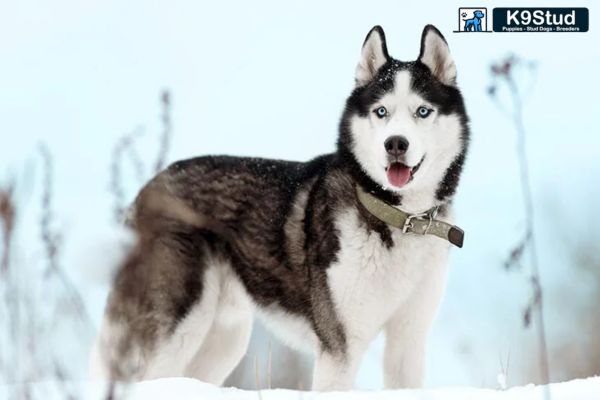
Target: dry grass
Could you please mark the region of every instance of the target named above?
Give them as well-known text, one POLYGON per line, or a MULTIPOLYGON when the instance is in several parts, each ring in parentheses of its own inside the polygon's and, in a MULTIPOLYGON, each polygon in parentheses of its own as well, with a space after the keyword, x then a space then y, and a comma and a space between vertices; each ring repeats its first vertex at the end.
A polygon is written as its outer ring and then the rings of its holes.
POLYGON ((113 199, 113 208, 116 222, 121 224, 124 220, 124 215, 128 205, 128 199, 130 194, 126 189, 123 180, 125 161, 129 161, 129 163, 133 169, 136 180, 136 190, 147 180, 152 177, 146 174, 147 169, 153 174, 157 174, 165 167, 169 148, 172 140, 173 131, 171 120, 171 96, 169 91, 166 90, 161 93, 160 99, 161 107, 161 120, 162 126, 157 154, 155 156, 151 166, 146 166, 137 147, 138 141, 141 137, 143 133, 139 128, 122 136, 113 147, 110 170, 111 171, 109 189, 113 199))
POLYGON ((46 279, 52 275, 56 277, 62 285, 64 289, 64 294, 71 305, 76 318, 78 318, 89 330, 93 331, 93 326, 82 296, 75 284, 74 284, 61 266, 59 260, 59 251, 62 241, 62 237, 60 233, 54 229, 52 201, 53 197, 52 193, 53 181, 53 167, 52 158, 49 149, 43 143, 39 148, 42 159, 44 176, 42 187, 41 209, 42 213, 40 223, 41 240, 44 246, 47 267, 44 275, 46 279))
MULTIPOLYGON (((570 336, 564 337, 554 345, 550 357, 559 368, 556 373, 554 378, 558 380, 567 380, 600 375, 600 314, 597 309, 600 302, 600 238, 596 229, 600 220, 597 215, 593 213, 581 220, 572 218, 572 214, 565 211, 558 202, 549 202, 547 212, 553 216, 554 227, 564 248, 570 268, 569 276, 582 288, 571 296, 563 296, 568 291, 573 291, 573 286, 567 281, 555 288, 554 297, 558 299, 559 312, 575 317, 576 322, 572 329, 570 336)), ((597 202, 598 198, 592 194, 582 208, 592 208, 597 202)))
MULTIPOLYGON (((491 66, 491 71, 494 82, 487 92, 513 124, 517 135, 517 151, 526 227, 523 240, 514 247, 505 265, 509 267, 522 262, 524 255, 529 255, 530 282, 532 291, 531 297, 523 313, 524 326, 528 328, 534 318, 538 344, 538 364, 541 376, 541 383, 546 384, 550 383, 550 372, 544 315, 543 290, 541 284, 540 271, 535 236, 534 217, 536 208, 533 200, 526 144, 527 134, 524 123, 523 93, 525 92, 517 76, 516 69, 527 69, 534 75, 535 63, 529 62, 516 56, 512 55, 491 66), (497 90, 501 86, 508 90, 510 101, 509 107, 505 107, 498 98, 497 90)), ((547 385, 543 395, 547 400, 551 396, 547 385)))
MULTIPOLYGON (((19 206, 15 198, 16 182, 0 187, 0 330, 0 347, 0 381, 16 383, 12 397, 27 399, 32 397, 28 383, 42 379, 54 378, 57 388, 66 400, 80 397, 68 383, 71 378, 72 360, 65 359, 60 348, 53 342, 57 337, 53 331, 56 327, 65 326, 73 327, 73 346, 85 346, 84 339, 95 332, 83 296, 64 269, 61 260, 61 251, 65 243, 55 216, 54 204, 54 166, 51 151, 43 143, 39 148, 41 179, 40 215, 37 228, 40 234, 41 255, 35 259, 19 257, 15 234, 18 222, 19 206)), ((110 189, 115 201, 116 214, 120 216, 125 208, 125 187, 122 183, 122 168, 125 159, 129 162, 140 185, 144 179, 144 164, 136 148, 136 142, 139 132, 123 137, 115 146, 112 157, 110 189)), ((158 152, 152 166, 158 169, 165 164, 172 133, 170 112, 171 104, 169 92, 164 92, 161 97, 163 127, 158 152)), ((139 254, 133 250, 124 263, 138 262, 139 254)), ((106 398, 116 398, 114 383, 106 398)), ((33 248, 36 244, 29 241, 26 248, 33 248)))
POLYGON ((166 159, 171 140, 172 133, 171 118, 171 97, 169 91, 166 90, 162 92, 161 99, 162 112, 161 117, 163 127, 160 140, 159 151, 157 155, 155 166, 155 173, 159 173, 164 167, 166 163, 166 159))
POLYGON ((0 271, 3 275, 7 273, 10 261, 10 247, 14 228, 16 207, 15 207, 13 195, 14 189, 14 184, 10 184, 5 188, 0 188, 0 220, 2 224, 2 259, 0 263, 0 271))
POLYGON ((126 196, 122 181, 123 179, 122 175, 124 156, 128 156, 135 171, 140 184, 144 178, 144 164, 139 156, 135 146, 136 140, 140 137, 143 132, 139 129, 125 135, 118 140, 112 151, 110 184, 109 188, 112 195, 114 203, 113 208, 115 217, 115 221, 119 223, 123 221, 124 213, 126 209, 126 196))

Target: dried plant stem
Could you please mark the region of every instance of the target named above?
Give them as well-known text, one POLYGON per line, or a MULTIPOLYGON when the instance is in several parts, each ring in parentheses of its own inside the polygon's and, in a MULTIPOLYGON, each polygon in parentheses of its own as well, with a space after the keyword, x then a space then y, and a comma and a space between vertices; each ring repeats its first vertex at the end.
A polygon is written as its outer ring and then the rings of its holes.
POLYGON ((155 167, 155 172, 158 173, 162 170, 166 162, 166 158, 170 143, 171 133, 172 128, 171 123, 171 100, 169 91, 165 90, 161 96, 162 113, 161 117, 163 128, 159 146, 159 150, 155 167))
POLYGON ((267 388, 270 389, 272 388, 272 344, 271 340, 269 340, 268 349, 268 359, 267 380, 267 388))
POLYGON ((259 399, 262 400, 261 386, 260 381, 259 366, 259 362, 258 357, 255 357, 255 378, 256 388, 258 395, 259 399))
POLYGON ((18 350, 20 347, 21 337, 19 330, 21 323, 20 312, 18 279, 19 269, 10 268, 11 256, 11 246, 15 217, 15 205, 13 195, 13 184, 8 187, 0 190, 0 219, 3 237, 2 244, 2 257, 0 273, 0 280, 2 292, 5 295, 3 300, 6 306, 6 312, 3 316, 3 322, 0 326, 6 327, 7 332, 2 331, 2 335, 6 334, 10 338, 10 342, 12 349, 12 357, 7 349, 0 353, 0 366, 3 375, 7 378, 8 382, 17 380, 20 372, 20 357, 18 357, 18 350))
POLYGON ((501 388, 502 390, 506 390, 508 385, 508 374, 510 362, 510 349, 509 349, 506 360, 506 362, 503 361, 502 356, 503 355, 499 354, 499 360, 501 371, 501 372, 504 376, 504 384, 501 388))
POLYGON ((2 274, 6 274, 8 270, 10 259, 10 248, 13 230, 14 226, 15 208, 12 195, 13 191, 13 186, 11 185, 6 189, 0 189, 0 219, 2 222, 3 243, 2 252, 2 259, 0 263, 0 270, 2 274))
POLYGON ((124 212, 126 208, 125 203, 125 191, 122 184, 122 159, 123 155, 128 155, 131 161, 138 179, 141 182, 144 178, 144 166, 135 148, 135 140, 141 135, 142 131, 136 130, 126 134, 119 139, 113 149, 111 163, 111 178, 109 187, 114 199, 114 212, 116 222, 121 223, 123 219, 124 212))
POLYGON ((46 277, 53 275, 56 277, 67 291, 67 297, 80 321, 90 328, 93 326, 91 319, 88 314, 82 296, 76 287, 60 266, 58 260, 58 251, 60 243, 60 235, 53 231, 51 226, 53 221, 52 206, 52 159, 48 148, 42 144, 39 148, 43 163, 44 171, 42 202, 42 215, 40 223, 40 227, 42 240, 45 250, 48 267, 46 271, 46 277))
POLYGON ((115 390, 116 384, 115 382, 111 380, 109 383, 109 385, 105 398, 107 400, 115 400, 115 394, 116 396, 115 390))
POLYGON ((543 300, 543 294, 541 284, 534 225, 534 209, 528 160, 526 148, 526 133, 523 121, 523 106, 517 86, 512 75, 507 74, 506 80, 512 95, 514 106, 513 122, 517 132, 517 148, 521 182, 526 220, 526 236, 529 243, 531 270, 532 271, 531 282, 533 290, 533 298, 532 305, 537 308, 537 313, 535 313, 538 342, 539 361, 542 378, 542 383, 546 385, 544 394, 546 399, 550 398, 549 386, 550 380, 550 374, 546 336, 544 317, 543 300))

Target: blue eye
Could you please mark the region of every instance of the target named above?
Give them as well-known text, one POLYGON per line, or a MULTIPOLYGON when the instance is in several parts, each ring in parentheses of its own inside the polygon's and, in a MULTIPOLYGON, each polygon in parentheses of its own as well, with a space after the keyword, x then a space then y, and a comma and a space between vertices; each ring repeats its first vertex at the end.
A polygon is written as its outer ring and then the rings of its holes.
POLYGON ((434 110, 428 108, 424 106, 420 106, 417 110, 416 115, 421 118, 427 118, 434 110))
POLYGON ((374 112, 378 118, 383 118, 387 116, 388 115, 388 111, 387 110, 384 106, 381 106, 374 110, 374 112))

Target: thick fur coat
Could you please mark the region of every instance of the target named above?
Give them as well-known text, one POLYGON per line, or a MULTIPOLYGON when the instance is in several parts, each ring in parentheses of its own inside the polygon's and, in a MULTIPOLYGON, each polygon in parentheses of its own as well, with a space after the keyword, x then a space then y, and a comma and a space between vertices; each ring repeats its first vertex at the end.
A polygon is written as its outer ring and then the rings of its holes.
POLYGON ((315 353, 313 388, 319 390, 350 389, 365 349, 380 331, 386 332, 385 387, 416 387, 422 385, 427 334, 444 290, 449 243, 437 237, 407 234, 374 217, 357 201, 356 185, 408 213, 419 213, 440 206, 439 219, 452 221, 451 200, 457 187, 468 144, 467 118, 462 97, 456 85, 456 70, 444 38, 433 26, 427 26, 423 32, 419 59, 409 63, 389 57, 382 28, 374 27, 366 38, 355 76, 356 85, 348 100, 341 120, 337 151, 305 163, 224 156, 207 156, 176 162, 149 182, 136 199, 128 222, 139 236, 138 247, 117 273, 93 359, 96 372, 111 379, 144 379, 171 376, 189 376, 220 385, 241 359, 247 347, 255 313, 289 345, 315 353))

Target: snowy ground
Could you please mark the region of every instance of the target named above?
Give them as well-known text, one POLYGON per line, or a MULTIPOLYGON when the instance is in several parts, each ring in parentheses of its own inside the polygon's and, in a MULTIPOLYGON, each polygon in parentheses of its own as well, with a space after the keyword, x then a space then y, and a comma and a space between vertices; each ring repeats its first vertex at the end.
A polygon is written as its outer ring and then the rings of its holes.
MULTIPOLYGON (((545 387, 531 385, 511 388, 503 391, 488 389, 455 387, 449 388, 413 390, 334 392, 325 393, 284 390, 271 390, 249 391, 232 388, 221 388, 189 378, 171 378, 149 381, 130 385, 125 392, 119 391, 117 398, 126 398, 130 400, 167 399, 188 400, 210 400, 214 399, 243 400, 255 399, 264 400, 297 399, 306 400, 317 399, 321 400, 348 399, 441 400, 529 400, 544 399, 545 387)), ((57 399, 65 397, 65 388, 72 393, 79 391, 85 394, 84 399, 106 399, 107 387, 105 383, 93 382, 59 385, 59 389, 54 382, 34 383, 29 387, 31 398, 57 399)), ((587 378, 560 383, 554 383, 550 385, 551 400, 600 400, 600 377, 587 378)), ((0 398, 8 398, 10 391, 15 390, 14 386, 0 387, 0 398)))

